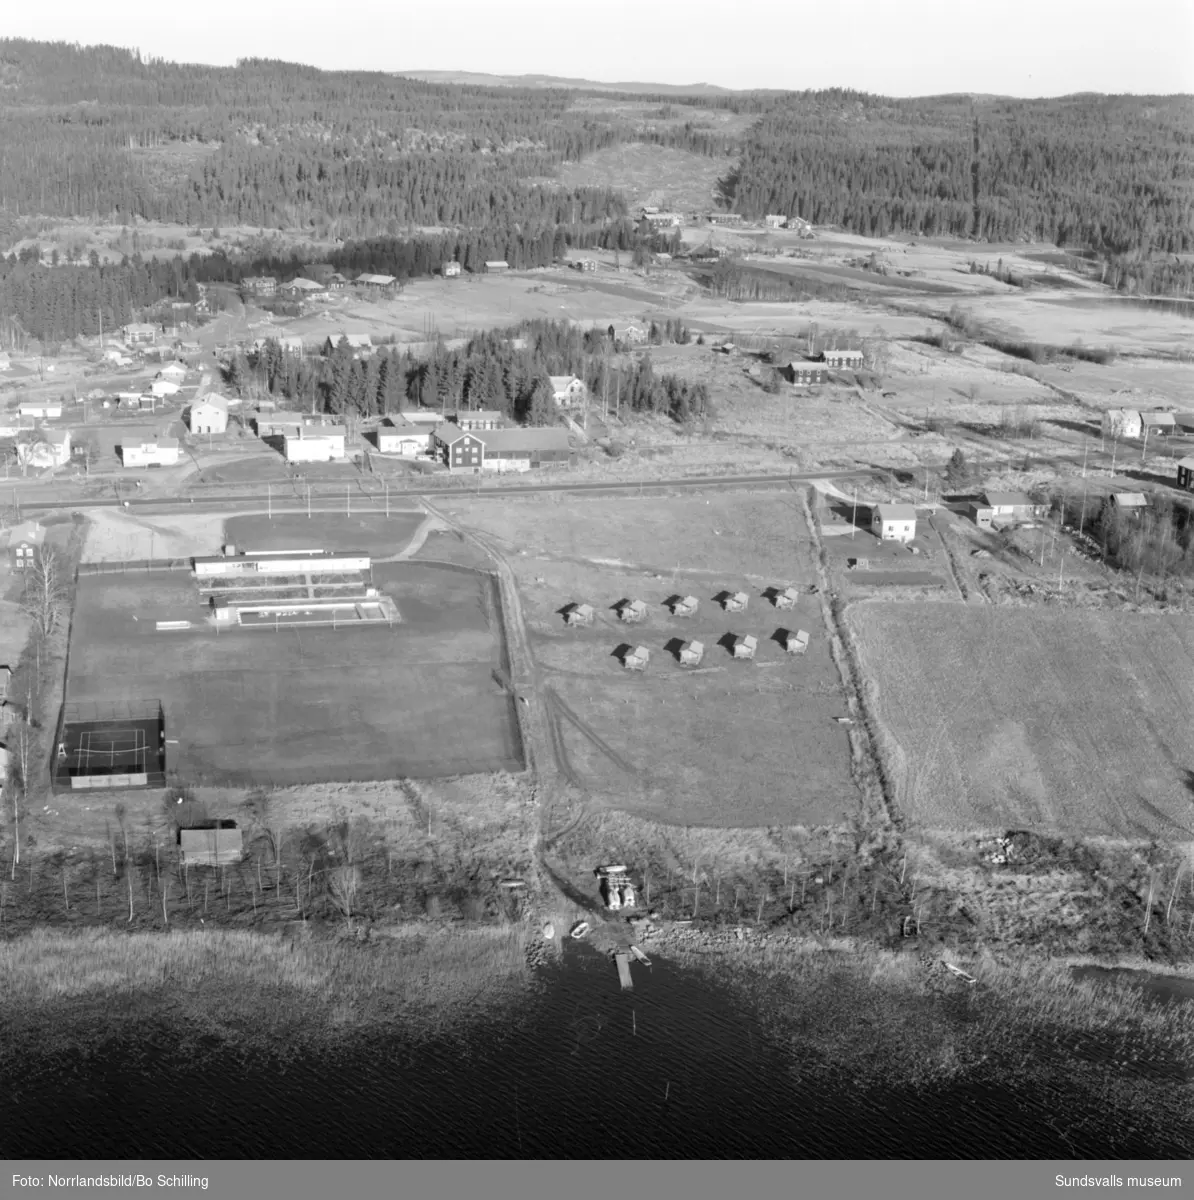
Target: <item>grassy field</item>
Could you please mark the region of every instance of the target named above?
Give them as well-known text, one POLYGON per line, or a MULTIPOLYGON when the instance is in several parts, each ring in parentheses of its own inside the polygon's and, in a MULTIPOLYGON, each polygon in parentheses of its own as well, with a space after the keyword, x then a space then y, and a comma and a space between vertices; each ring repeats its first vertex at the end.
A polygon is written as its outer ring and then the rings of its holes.
POLYGON ((562 500, 556 504, 473 501, 454 504, 449 512, 493 537, 516 571, 535 654, 546 683, 580 722, 560 718, 557 761, 565 775, 601 803, 673 823, 721 826, 845 822, 857 807, 847 732, 832 720, 846 705, 821 622, 819 600, 807 590, 815 577, 807 531, 796 497, 738 494, 705 498, 562 500), (566 629, 558 611, 567 603, 586 599, 598 610, 593 628, 566 629), (653 658, 645 675, 624 671, 614 654, 624 644, 648 646, 653 658), (624 626, 610 610, 622 598, 643 598, 652 608, 644 624, 624 626), (677 642, 694 638, 705 643, 705 661, 698 671, 681 670, 673 654, 677 642), (756 662, 735 661, 720 640, 728 634, 749 634, 759 638, 756 662), (791 657, 771 638, 778 630, 799 628, 812 634, 806 657, 791 657), (673 618, 661 605, 673 593, 697 595, 702 608, 694 620, 673 618), (791 584, 803 592, 794 611, 778 611, 764 597, 765 588, 791 584), (746 614, 725 613, 713 597, 742 589, 750 596, 746 614))
POLYGON ((206 626, 197 591, 187 572, 80 577, 72 635, 68 695, 71 700, 161 699, 167 715, 167 737, 180 739, 170 764, 183 782, 280 784, 342 779, 387 779, 521 768, 520 748, 508 697, 498 691, 490 676, 502 656, 489 582, 474 574, 418 565, 378 569, 374 582, 393 597, 404 620, 394 627, 268 631, 235 629, 218 635, 206 626), (155 633, 154 620, 182 618, 199 622, 195 629, 172 634, 155 633), (469 735, 444 745, 440 734, 462 722, 469 735))
POLYGON ((304 513, 277 513, 270 517, 265 513, 247 514, 229 518, 224 525, 227 542, 245 550, 332 549, 339 550, 361 550, 379 558, 390 556, 404 549, 424 519, 423 512, 398 509, 396 501, 389 518, 382 513, 363 514, 315 512, 309 517, 304 513))
POLYGON ((683 150, 639 143, 633 143, 597 151, 585 157, 581 162, 564 164, 557 173, 557 181, 565 187, 606 187, 623 192, 630 204, 652 204, 670 211, 705 211, 712 206, 714 188, 719 177, 726 175, 732 165, 732 160, 712 158, 683 150))
POLYGON ((873 689, 882 748, 905 815, 921 828, 969 830, 1017 828, 1115 837, 1189 840, 1194 834, 1190 805, 1194 740, 1194 631, 1184 617, 1090 611, 1055 611, 934 604, 863 604, 850 608, 847 619, 858 643, 863 674, 873 689))

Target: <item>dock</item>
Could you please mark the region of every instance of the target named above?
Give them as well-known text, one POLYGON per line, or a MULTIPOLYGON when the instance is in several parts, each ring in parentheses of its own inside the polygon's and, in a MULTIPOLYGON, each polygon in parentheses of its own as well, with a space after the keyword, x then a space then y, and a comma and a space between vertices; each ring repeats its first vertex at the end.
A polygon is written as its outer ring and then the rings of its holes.
POLYGON ((633 986, 630 969, 630 958, 629 954, 620 952, 615 954, 615 959, 622 989, 625 990, 630 990, 633 986))

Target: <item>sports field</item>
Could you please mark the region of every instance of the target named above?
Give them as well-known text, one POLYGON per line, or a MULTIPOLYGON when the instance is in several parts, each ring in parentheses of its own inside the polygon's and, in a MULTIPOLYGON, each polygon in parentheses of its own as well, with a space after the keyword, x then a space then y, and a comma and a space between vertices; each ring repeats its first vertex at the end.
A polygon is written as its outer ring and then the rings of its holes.
POLYGON ((1194 837, 1194 627, 1185 616, 924 603, 864 602, 847 611, 883 734, 879 739, 905 815, 920 827, 965 831, 1011 829, 1188 841, 1194 837))
POLYGON ((402 618, 399 624, 338 629, 234 629, 217 634, 208 624, 190 573, 182 571, 80 576, 73 624, 67 702, 159 698, 164 710, 172 770, 182 782, 216 784, 282 784, 440 776, 522 769, 521 747, 511 701, 491 677, 501 662, 500 626, 490 578, 470 571, 404 563, 376 567, 373 582, 394 599, 402 618), (193 620, 190 630, 157 632, 156 620, 193 620))
POLYGON ((225 523, 225 540, 243 551, 313 549, 362 550, 377 558, 392 556, 405 548, 425 517, 425 513, 399 508, 396 500, 389 516, 375 512, 358 514, 315 512, 309 517, 304 513, 273 513, 272 518, 265 512, 231 517, 225 523))

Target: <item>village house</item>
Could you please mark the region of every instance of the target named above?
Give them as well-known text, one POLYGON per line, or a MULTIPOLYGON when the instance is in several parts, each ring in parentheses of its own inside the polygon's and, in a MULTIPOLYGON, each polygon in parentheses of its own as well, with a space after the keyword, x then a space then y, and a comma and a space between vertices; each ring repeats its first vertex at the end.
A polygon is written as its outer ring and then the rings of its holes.
POLYGON ((355 333, 339 332, 328 337, 323 345, 322 354, 329 357, 337 348, 341 340, 346 341, 350 350, 354 352, 354 357, 359 357, 362 353, 372 349, 371 335, 364 333, 355 333))
POLYGON ((634 323, 629 323, 619 328, 615 328, 615 342, 633 345, 645 344, 650 336, 646 328, 634 323))
POLYGON ((354 285, 372 295, 377 296, 385 296, 392 295, 396 289, 397 281, 395 277, 383 274, 363 273, 354 280, 354 285))
POLYGON ((572 264, 573 269, 583 272, 595 272, 598 267, 596 260, 586 258, 574 261, 572 264))
POLYGON ((484 264, 484 269, 485 273, 500 273, 509 270, 509 263, 504 260, 486 260, 484 264))
POLYGON ((863 365, 864 356, 861 350, 834 350, 824 350, 820 356, 826 367, 838 369, 857 369, 863 365))
POLYGON ((142 344, 151 344, 157 339, 158 327, 151 323, 134 323, 125 326, 123 330, 123 336, 126 343, 131 346, 142 344))
POLYGON ((1104 437, 1133 439, 1141 436, 1142 429, 1141 414, 1136 410, 1119 408, 1106 410, 1103 415, 1102 422, 1102 432, 1104 437))
POLYGON ((461 264, 457 261, 451 261, 443 264, 441 270, 443 276, 446 278, 460 277, 462 269, 461 264))
POLYGON ((682 214, 675 212, 656 212, 649 214, 645 214, 644 219, 653 231, 679 227, 683 222, 682 214))
POLYGON ((525 471, 553 463, 570 462, 571 450, 566 430, 549 427, 522 427, 468 431, 453 423, 444 423, 436 428, 432 435, 433 452, 450 470, 478 472, 485 470, 500 472, 525 471))
POLYGON ((24 570, 33 563, 45 541, 46 531, 37 521, 28 521, 10 528, 8 544, 14 570, 24 570))
POLYGON ((981 507, 989 510, 991 519, 1002 522, 1025 520, 1030 520, 1044 515, 1047 507, 1037 503, 1023 493, 992 491, 981 494, 981 507))
POLYGON ((179 462, 180 448, 177 437, 159 437, 155 439, 122 445, 121 450, 122 464, 126 467, 157 467, 174 466, 179 462))
POLYGON ((710 224, 717 225, 728 225, 735 226, 743 224, 743 217, 741 213, 710 213, 707 218, 710 224))
POLYGON ((549 377, 554 402, 558 407, 565 408, 573 407, 584 402, 587 396, 587 388, 583 381, 574 375, 554 376, 549 377))
POLYGON ((1148 437, 1165 436, 1171 436, 1177 432, 1177 426, 1174 413, 1157 411, 1155 412, 1141 412, 1141 418, 1142 436, 1148 437))
POLYGON ((398 414, 402 419, 413 424, 418 424, 437 426, 445 422, 443 414, 433 409, 422 408, 411 410, 406 410, 398 414))
POLYGON ((0 351, 0 371, 6 371, 10 370, 12 365, 10 356, 7 351, 0 351))
POLYGON ((287 434, 283 436, 283 451, 287 462, 326 462, 345 459, 346 453, 345 447, 346 431, 340 425, 301 426, 297 435, 287 434))
POLYGON ((121 349, 113 347, 109 347, 104 350, 102 356, 103 360, 117 366, 126 366, 131 364, 133 360, 130 356, 121 349))
POLYGON ((418 425, 408 421, 399 416, 392 416, 384 419, 377 431, 377 440, 378 448, 381 453, 401 455, 405 457, 416 457, 429 451, 431 439, 431 431, 424 425, 418 425))
POLYGON ((1177 461, 1177 485, 1186 490, 1194 491, 1194 457, 1187 456, 1177 461))
POLYGON ((228 416, 228 401, 222 396, 210 394, 192 402, 189 417, 190 430, 194 434, 222 434, 227 430, 228 416))
POLYGON ((313 301, 327 298, 327 292, 323 285, 307 278, 299 277, 281 285, 278 289, 286 298, 297 301, 313 301))
POLYGON ((0 412, 0 438, 16 437, 21 429, 21 420, 18 412, 0 412))
POLYGON ((19 403, 17 411, 21 418, 35 420, 55 420, 62 416, 63 409, 61 400, 48 400, 44 401, 23 401, 19 403))
POLYGON ((242 279, 241 289, 256 296, 273 296, 276 292, 278 287, 276 278, 272 276, 255 276, 242 279))
POLYGON ((20 443, 16 446, 18 464, 43 469, 63 466, 69 461, 71 453, 71 433, 69 429, 46 431, 40 435, 35 435, 39 440, 20 443))
POLYGON ((1112 492, 1108 498, 1108 504, 1114 511, 1131 516, 1138 516, 1149 507, 1149 499, 1144 493, 1134 492, 1112 492))
POLYGON ((764 222, 767 227, 775 229, 781 229, 787 224, 787 216, 780 214, 767 214, 764 218, 764 222))
POLYGON ((914 506, 909 504, 888 503, 875 505, 872 510, 871 521, 872 532, 883 541, 911 542, 916 536, 916 511, 914 506))
POLYGON ((504 424, 502 414, 495 410, 458 410, 447 418, 467 431, 501 429, 504 424))
POLYGON ((179 384, 185 377, 187 372, 185 366, 173 362, 165 366, 158 374, 157 378, 161 380, 168 380, 179 384))
POLYGON ((801 360, 790 361, 785 367, 780 368, 781 375, 790 383, 795 386, 808 386, 822 384, 827 381, 827 369, 820 365, 801 360))
POLYGON ((153 381, 150 386, 150 391, 154 397, 165 397, 177 394, 180 390, 180 384, 172 379, 166 378, 158 378, 153 381))

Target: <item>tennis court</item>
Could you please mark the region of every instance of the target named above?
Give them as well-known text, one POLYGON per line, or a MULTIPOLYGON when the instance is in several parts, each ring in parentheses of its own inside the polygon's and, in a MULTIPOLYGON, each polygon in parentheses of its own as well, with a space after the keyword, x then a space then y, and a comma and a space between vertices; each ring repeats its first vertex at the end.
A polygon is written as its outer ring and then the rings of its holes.
POLYGON ((94 702, 67 704, 64 709, 54 768, 55 787, 74 789, 107 787, 163 786, 165 775, 165 744, 163 712, 159 701, 153 700, 107 704, 94 702))

